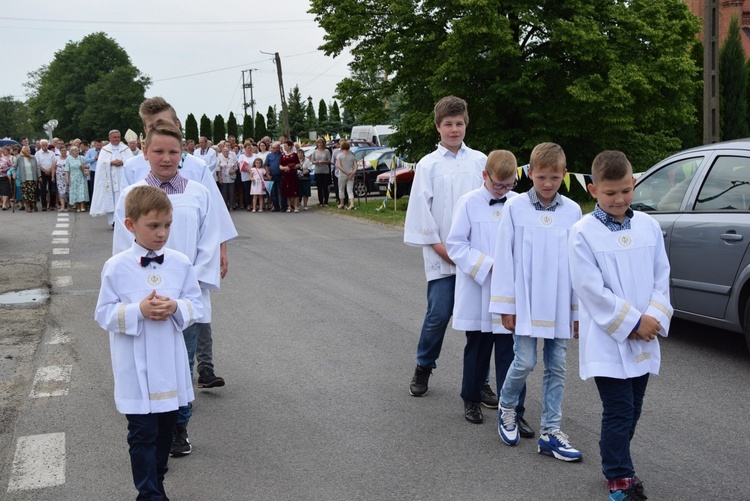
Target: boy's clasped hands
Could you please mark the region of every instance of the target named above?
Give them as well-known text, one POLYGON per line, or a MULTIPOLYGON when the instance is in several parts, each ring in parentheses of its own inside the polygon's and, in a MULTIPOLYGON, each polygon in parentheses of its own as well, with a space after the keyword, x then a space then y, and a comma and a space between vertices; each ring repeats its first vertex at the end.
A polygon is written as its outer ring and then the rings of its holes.
POLYGON ((651 316, 645 314, 641 316, 641 320, 637 330, 633 331, 628 337, 628 339, 641 339, 647 342, 649 342, 656 338, 656 337, 660 331, 661 327, 659 320, 651 316))
POLYGON ((175 313, 177 309, 177 305, 176 301, 168 297, 158 295, 154 289, 151 294, 150 294, 140 302, 140 308, 141 312, 146 319, 157 321, 166 321, 169 317, 175 313))

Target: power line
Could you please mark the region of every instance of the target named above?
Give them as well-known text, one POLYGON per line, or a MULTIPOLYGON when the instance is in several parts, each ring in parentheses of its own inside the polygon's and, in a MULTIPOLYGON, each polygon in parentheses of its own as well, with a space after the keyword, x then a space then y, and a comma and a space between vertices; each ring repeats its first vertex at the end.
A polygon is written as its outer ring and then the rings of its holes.
POLYGON ((259 63, 269 61, 266 59, 258 61, 249 63, 245 63, 228 67, 210 70, 184 75, 164 78, 153 80, 154 83, 159 82, 177 79, 200 75, 222 71, 233 69, 259 63))
POLYGON ((279 20, 268 20, 254 21, 250 20, 236 21, 183 21, 175 22, 174 20, 166 21, 136 21, 106 20, 54 19, 23 18, 0 16, 0 20, 36 22, 49 22, 57 24, 61 23, 80 24, 98 24, 139 25, 216 25, 239 24, 243 25, 254 24, 283 24, 299 22, 315 22, 315 19, 279 20))

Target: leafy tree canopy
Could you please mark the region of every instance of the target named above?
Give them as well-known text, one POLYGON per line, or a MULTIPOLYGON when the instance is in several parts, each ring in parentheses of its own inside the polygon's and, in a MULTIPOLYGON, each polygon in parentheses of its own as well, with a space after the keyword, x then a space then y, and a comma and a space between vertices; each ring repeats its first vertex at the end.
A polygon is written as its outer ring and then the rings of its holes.
POLYGON ((0 99, 0 138, 8 137, 13 139, 18 140, 22 137, 34 137, 33 130, 31 126, 29 110, 26 103, 16 100, 11 96, 5 96, 0 99))
POLYGON ((643 169, 681 146, 675 131, 694 120, 693 91, 698 84, 697 70, 688 53, 701 26, 683 0, 607 0, 529 1, 403 0, 312 0, 310 11, 327 34, 321 49, 334 57, 348 47, 353 55, 352 74, 388 75, 351 88, 356 82, 343 82, 337 91, 345 109, 355 106, 354 99, 376 103, 365 110, 374 114, 392 95, 400 93, 398 133, 394 139, 413 159, 431 150, 438 139, 431 114, 435 103, 444 95, 456 95, 468 100, 470 119, 467 143, 485 152, 499 147, 512 149, 523 163, 534 145, 542 141, 556 141, 564 147, 570 168, 585 172, 594 156, 603 149, 623 149, 637 169, 643 169))
POLYGON ((233 112, 230 112, 226 124, 227 132, 227 136, 234 136, 236 140, 238 137, 238 124, 235 116, 233 112))
POLYGON ((57 119, 59 125, 54 134, 64 138, 104 136, 112 128, 142 130, 142 124, 137 110, 151 81, 134 66, 125 50, 103 32, 86 35, 80 42, 69 42, 62 50, 58 50, 50 63, 29 74, 30 81, 25 85, 29 90, 29 104, 34 128, 40 130, 43 123, 50 119, 57 119))
POLYGON ((739 21, 736 16, 731 19, 728 33, 720 52, 719 71, 719 77, 721 92, 722 141, 748 137, 749 133, 748 122, 748 104, 747 97, 748 77, 745 66, 745 57, 740 34, 739 21))
POLYGON ((213 138, 212 140, 214 145, 218 144, 221 141, 226 139, 226 127, 224 119, 219 113, 215 118, 213 122, 213 138))
POLYGON ((252 114, 244 115, 242 129, 242 136, 243 142, 247 140, 255 138, 255 128, 252 114))
POLYGON ((187 116, 185 123, 185 137, 188 141, 191 139, 197 143, 200 135, 199 133, 197 120, 192 113, 187 116))
POLYGON ((213 139, 212 128, 212 124, 211 120, 206 116, 208 115, 202 114, 200 121, 200 136, 204 136, 208 139, 213 139))
POLYGON ((263 116, 260 112, 256 112, 255 122, 254 127, 255 134, 256 136, 256 140, 259 141, 264 137, 268 135, 268 131, 265 120, 263 116))

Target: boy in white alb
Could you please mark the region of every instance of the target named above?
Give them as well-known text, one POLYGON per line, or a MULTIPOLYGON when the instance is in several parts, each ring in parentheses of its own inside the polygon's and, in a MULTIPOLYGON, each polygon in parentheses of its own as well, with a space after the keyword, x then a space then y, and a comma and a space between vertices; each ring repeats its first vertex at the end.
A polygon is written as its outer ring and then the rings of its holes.
POLYGON ((573 332, 577 338, 577 303, 571 287, 567 253, 569 229, 581 216, 581 209, 574 201, 557 193, 566 172, 565 154, 559 144, 541 143, 534 148, 530 156, 529 174, 534 186, 526 194, 509 200, 502 215, 495 250, 495 267, 503 272, 492 275, 490 311, 501 316, 503 326, 514 333, 514 359, 501 390, 498 431, 504 443, 515 446, 519 438, 516 407, 528 374, 534 369, 537 359, 537 339, 543 339, 544 366, 542 396, 542 411, 538 452, 565 461, 579 461, 583 455, 571 446, 566 435, 561 431, 562 407, 565 379, 567 341, 573 332))
MULTIPOLYGON (((219 225, 215 218, 209 191, 199 183, 186 179, 179 174, 178 168, 181 157, 181 132, 171 121, 159 120, 149 129, 143 154, 151 166, 151 171, 145 179, 129 186, 123 192, 123 196, 135 187, 148 185, 160 188, 167 194, 173 206, 174 225, 166 247, 183 252, 192 261, 201 289, 204 311, 209 309, 208 290, 218 290, 220 283, 219 225)), ((190 406, 184 406, 180 410, 175 436, 175 446, 171 452, 174 458, 192 453, 192 448, 187 433, 187 425, 191 416, 190 406)), ((117 253, 128 247, 132 240, 124 226, 124 206, 119 202, 115 212, 116 225, 113 243, 113 253, 117 253)), ((196 349, 200 324, 197 323, 184 331, 191 372, 196 349)))
MULTIPOLYGON (((481 408, 482 392, 494 347, 497 388, 502 387, 507 371, 513 359, 513 336, 498 320, 494 322, 489 310, 491 273, 505 274, 502 269, 493 269, 493 259, 499 222, 505 201, 518 195, 510 190, 515 186, 517 164, 515 156, 510 151, 498 150, 490 153, 483 173, 484 185, 466 194, 459 199, 453 213, 451 229, 446 241, 447 253, 457 266, 453 323, 453 329, 466 331, 466 339, 461 396, 464 401, 464 416, 467 421, 477 424, 484 422, 481 408)), ((517 408, 518 423, 522 436, 534 436, 533 432, 523 419, 525 390, 522 390, 517 408)))
POLYGON ((453 310, 456 268, 448 255, 444 244, 450 229, 453 210, 459 197, 481 185, 486 156, 482 153, 468 148, 463 142, 468 122, 467 104, 464 100, 453 96, 443 97, 436 105, 434 121, 441 139, 436 150, 422 158, 417 164, 404 226, 404 244, 422 248, 427 282, 427 308, 417 349, 417 364, 409 389, 411 396, 420 397, 427 393, 429 378, 441 351, 443 339, 453 310))
POLYGON ((632 176, 632 168, 624 153, 617 151, 604 151, 595 158, 592 167, 593 184, 587 187, 597 201, 596 209, 572 226, 570 238, 569 257, 573 288, 580 301, 580 375, 583 380, 594 377, 603 406, 600 445, 603 472, 608 483, 610 501, 637 500, 645 499, 642 483, 636 478, 630 452, 630 444, 640 415, 649 374, 659 374, 660 352, 657 335, 667 336, 673 310, 669 297, 669 266, 660 225, 649 215, 631 210, 635 180, 632 176))
POLYGON ((126 415, 128 423, 131 467, 135 485, 139 492, 138 499, 166 499, 163 483, 179 408, 194 399, 186 349, 182 332, 202 315, 199 285, 190 260, 182 253, 164 247, 169 236, 172 219, 172 206, 166 194, 157 188, 141 185, 127 194, 125 226, 135 237, 129 248, 109 259, 103 267, 100 290, 95 316, 97 323, 109 332, 112 365, 114 377, 114 394, 117 410, 126 415))

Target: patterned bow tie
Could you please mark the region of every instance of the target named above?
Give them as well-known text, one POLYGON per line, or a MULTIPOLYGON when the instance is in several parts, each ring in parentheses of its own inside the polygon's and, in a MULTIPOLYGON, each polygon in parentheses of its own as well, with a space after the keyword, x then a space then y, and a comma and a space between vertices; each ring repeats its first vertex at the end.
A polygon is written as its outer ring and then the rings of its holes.
POLYGON ((148 257, 144 256, 140 258, 140 263, 142 267, 146 267, 147 265, 153 261, 159 264, 162 264, 164 260, 164 254, 161 255, 152 257, 148 257))
POLYGON ((491 206, 498 203, 505 203, 507 198, 508 197, 504 197, 500 198, 496 198, 492 199, 489 201, 489 205, 491 206))

